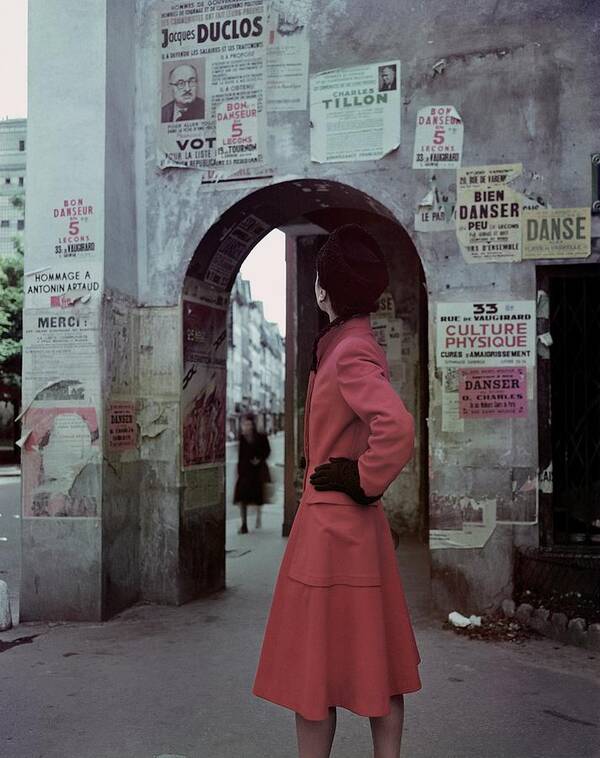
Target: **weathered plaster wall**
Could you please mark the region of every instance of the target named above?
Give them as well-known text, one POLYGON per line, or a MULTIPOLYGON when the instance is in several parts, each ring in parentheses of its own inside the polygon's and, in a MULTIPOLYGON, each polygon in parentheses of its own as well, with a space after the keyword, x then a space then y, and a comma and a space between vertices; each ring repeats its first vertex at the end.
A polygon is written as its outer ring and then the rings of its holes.
MULTIPOLYGON (((548 4, 540 1, 519 4, 427 2, 400 7, 390 0, 378 4, 376 13, 359 1, 315 2, 311 26, 311 71, 397 57, 402 60, 403 136, 400 149, 380 161, 321 165, 310 163, 308 112, 270 115, 270 144, 277 181, 297 177, 335 178, 367 193, 386 205, 411 235, 425 270, 430 312, 430 489, 441 496, 463 494, 475 497, 511 497, 511 469, 520 468, 535 473, 537 465, 536 398, 529 404, 529 421, 483 422, 461 434, 441 432, 440 379, 433 369, 434 317, 436 302, 535 298, 534 263, 467 265, 461 256, 454 233, 419 234, 412 229, 415 205, 428 191, 429 173, 411 170, 415 115, 420 106, 438 103, 454 104, 465 122, 464 166, 521 161, 525 169, 519 189, 541 196, 554 207, 583 206, 589 202, 589 154, 593 151, 598 115, 594 54, 598 9, 592 2, 548 4), (441 74, 432 67, 444 58, 441 74)), ((140 240, 140 292, 143 299, 156 305, 176 303, 189 261, 200 239, 218 216, 250 190, 240 189, 207 191, 194 171, 156 169, 157 80, 152 75, 158 55, 155 21, 156 1, 138 0, 137 44, 139 49, 137 110, 144 147, 144 181, 139 181, 138 202, 143 209, 145 238, 140 240)), ((536 541, 537 526, 498 525, 484 550, 434 550, 433 569, 439 605, 475 604, 479 610, 499 599, 511 582, 510 553, 512 542, 536 541)), ((437 172, 442 186, 454 183, 454 172, 437 172)))

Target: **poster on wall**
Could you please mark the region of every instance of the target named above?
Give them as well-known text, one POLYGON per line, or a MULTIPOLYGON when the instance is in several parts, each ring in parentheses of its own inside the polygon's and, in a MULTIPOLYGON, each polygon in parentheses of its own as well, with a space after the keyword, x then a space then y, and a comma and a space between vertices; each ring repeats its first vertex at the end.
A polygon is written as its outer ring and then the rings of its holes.
POLYGON ((108 449, 112 452, 120 452, 137 448, 137 431, 135 403, 131 401, 112 401, 108 408, 108 449))
POLYGON ((225 289, 231 285, 235 274, 249 250, 266 234, 270 231, 272 227, 253 214, 246 214, 243 218, 225 237, 219 244, 210 262, 204 277, 206 282, 214 286, 225 289))
POLYGON ((401 65, 399 59, 377 63, 325 71, 310 77, 311 160, 319 163, 370 160, 380 159, 399 147, 401 128, 400 71, 401 65))
POLYGON ((418 204, 414 219, 415 231, 422 232, 453 231, 455 227, 455 186, 451 185, 447 190, 441 190, 438 185, 436 177, 433 176, 430 183, 430 190, 418 204))
POLYGON ((55 260, 94 260, 101 257, 101 225, 99 219, 97 201, 86 194, 73 197, 62 198, 52 209, 51 214, 52 226, 54 237, 54 248, 53 252, 55 260))
POLYGON ((527 366, 500 368, 459 368, 459 383, 458 392, 460 400, 460 407, 459 414, 461 418, 472 418, 476 419, 491 418, 526 418, 528 414, 527 371, 527 366))
POLYGON ((53 308, 60 309, 69 308, 77 302, 88 303, 99 303, 102 291, 103 273, 103 263, 97 260, 93 261, 79 261, 76 257, 74 260, 66 259, 58 260, 51 265, 24 272, 24 288, 25 308, 53 308))
POLYGON ((45 401, 56 401, 81 404, 92 404, 94 398, 99 396, 99 384, 101 373, 100 334, 100 313, 95 307, 75 305, 67 309, 42 308, 25 310, 23 314, 23 403, 27 404, 35 398, 45 401))
POLYGON ((163 3, 160 18, 160 107, 158 113, 159 168, 178 167, 218 171, 219 176, 235 174, 239 169, 258 168, 265 162, 266 139, 265 87, 266 77, 267 15, 265 2, 261 0, 243 0, 218 6, 208 0, 195 0, 163 3))
POLYGON ((22 465, 23 517, 93 517, 98 515, 98 503, 100 487, 100 462, 99 431, 96 409, 92 407, 29 407, 23 418, 23 435, 24 439, 22 465), (87 466, 89 471, 82 476, 87 466))
POLYGON ((485 262, 508 262, 521 260, 521 215, 522 195, 511 188, 510 183, 522 174, 522 164, 499 165, 462 168, 457 170, 457 194, 456 221, 457 239, 465 260, 470 263, 485 262))
POLYGON ((436 343, 436 362, 438 367, 517 366, 534 366, 536 354, 535 348, 536 334, 536 301, 518 300, 464 303, 437 303, 436 343))
POLYGON ((430 518, 429 545, 431 549, 452 548, 480 548, 484 546, 494 530, 496 523, 496 500, 488 498, 474 498, 466 496, 452 495, 444 495, 437 493, 432 493, 430 497, 430 518))
POLYGON ((185 296, 183 302, 183 374, 182 397, 182 465, 184 469, 215 464, 225 460, 226 384, 227 334, 227 305, 207 302, 210 296, 207 292, 207 300, 185 296))
POLYGON ((591 211, 589 206, 580 208, 554 209, 524 209, 523 214, 523 224, 522 255, 523 259, 560 258, 577 258, 588 257, 591 253, 591 211))
POLYGON ((463 136, 464 129, 462 120, 454 106, 428 106, 421 109, 417 112, 413 158, 413 169, 431 169, 435 168, 452 169, 460 167, 462 158, 463 136))
POLYGON ((309 54, 309 25, 312 1, 308 0, 272 0, 269 11, 266 86, 267 108, 268 112, 299 110, 305 110, 307 106, 309 54))
POLYGON ((451 433, 460 433, 464 431, 464 419, 460 416, 459 381, 458 369, 449 367, 442 370, 442 432, 451 433))

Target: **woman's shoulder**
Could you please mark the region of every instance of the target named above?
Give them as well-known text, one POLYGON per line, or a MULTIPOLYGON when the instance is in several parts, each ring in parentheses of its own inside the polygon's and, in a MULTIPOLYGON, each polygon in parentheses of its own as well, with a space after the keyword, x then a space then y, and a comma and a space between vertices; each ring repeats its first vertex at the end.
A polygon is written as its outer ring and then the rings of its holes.
POLYGON ((343 336, 335 347, 333 351, 337 360, 343 357, 366 358, 373 360, 380 360, 385 359, 385 353, 377 341, 372 330, 364 330, 366 331, 353 332, 343 336))

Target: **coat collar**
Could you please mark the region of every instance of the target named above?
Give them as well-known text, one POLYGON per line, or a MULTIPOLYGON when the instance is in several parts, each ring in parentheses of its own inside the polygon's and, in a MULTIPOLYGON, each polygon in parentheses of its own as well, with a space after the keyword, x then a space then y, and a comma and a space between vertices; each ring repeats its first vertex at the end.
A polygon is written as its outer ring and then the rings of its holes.
POLYGON ((357 333, 367 333, 371 332, 370 315, 361 315, 353 317, 342 323, 333 327, 324 334, 320 339, 317 346, 317 366, 321 361, 325 354, 343 338, 348 332, 357 333))

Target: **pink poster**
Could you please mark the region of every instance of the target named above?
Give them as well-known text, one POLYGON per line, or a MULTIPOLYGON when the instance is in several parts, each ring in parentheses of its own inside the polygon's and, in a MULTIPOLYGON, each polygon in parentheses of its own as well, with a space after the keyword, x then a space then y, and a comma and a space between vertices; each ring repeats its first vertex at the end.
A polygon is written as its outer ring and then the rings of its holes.
POLYGON ((509 367, 505 368, 459 368, 459 418, 504 418, 511 417, 522 418, 527 417, 528 407, 527 402, 526 367, 509 367))
POLYGON ((135 449, 137 445, 137 430, 135 408, 135 403, 131 402, 112 402, 109 407, 108 439, 110 451, 121 451, 135 449))

